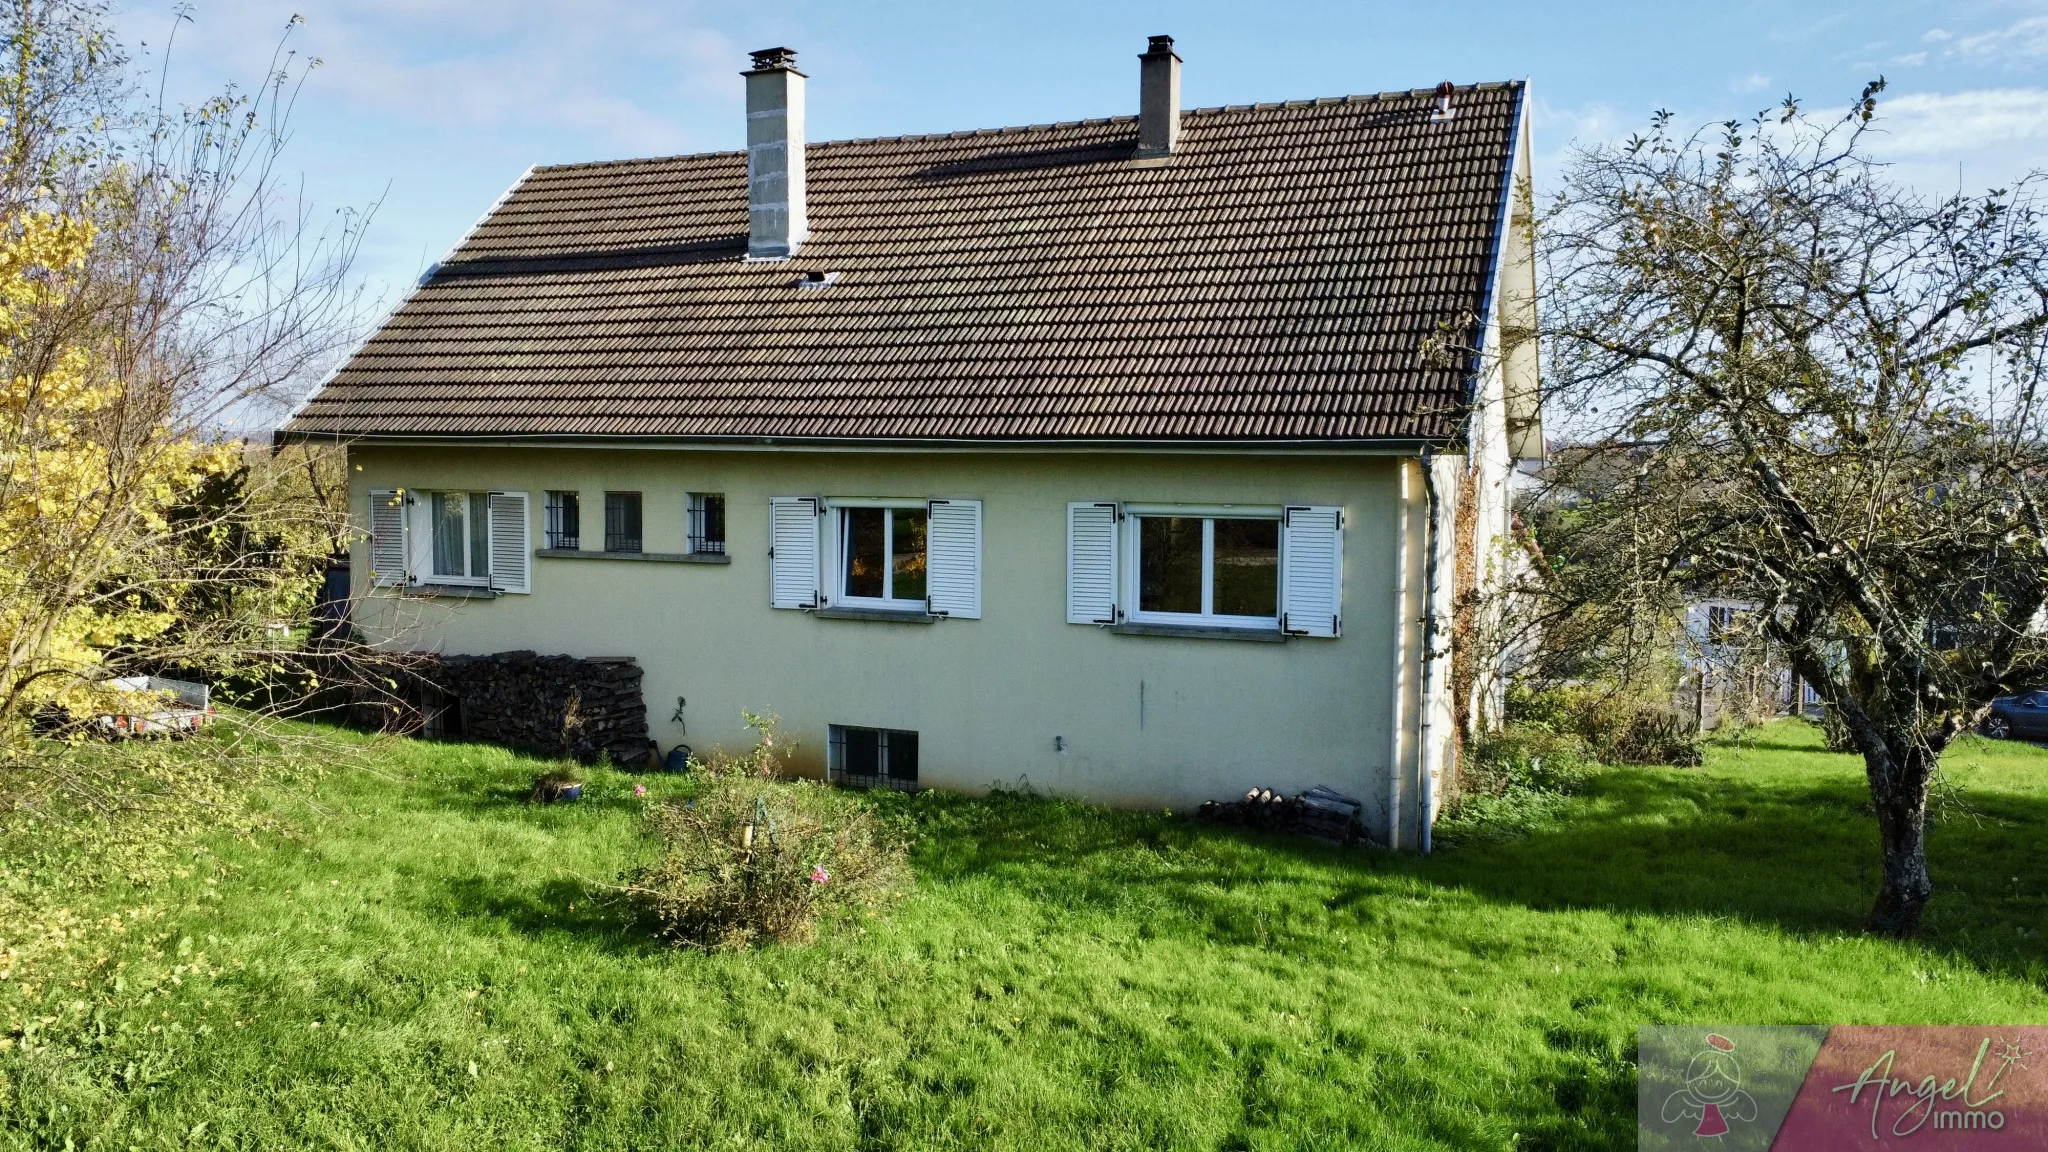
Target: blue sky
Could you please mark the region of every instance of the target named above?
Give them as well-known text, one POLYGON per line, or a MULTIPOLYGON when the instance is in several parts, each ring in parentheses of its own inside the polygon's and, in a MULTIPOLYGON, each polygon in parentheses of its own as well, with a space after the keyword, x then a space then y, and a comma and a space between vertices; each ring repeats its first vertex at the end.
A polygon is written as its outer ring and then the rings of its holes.
MULTIPOLYGON (((748 48, 794 46, 809 77, 813 140, 1035 123, 1135 112, 1138 54, 1150 33, 1172 33, 1185 60, 1184 101, 1192 107, 1526 77, 1534 82, 1539 181, 1569 143, 1622 138, 1664 106, 1686 122, 1754 112, 1793 90, 1814 106, 1846 104, 1867 77, 1890 78, 1884 148, 1907 180, 1944 190, 2003 182, 2048 163, 2048 2, 1869 0, 1863 3, 1508 3, 1435 0, 1400 3, 1117 3, 1046 0, 1014 5, 836 0, 716 3, 580 0, 196 0, 170 57, 170 91, 195 96, 227 80, 259 80, 291 15, 305 15, 289 46, 320 60, 295 116, 290 166, 303 171, 308 197, 327 208, 380 202, 360 268, 377 300, 389 300, 454 241, 529 164, 731 149, 742 143, 741 72, 748 48)), ((154 68, 173 23, 171 3, 131 2, 118 18, 125 40, 154 68)))

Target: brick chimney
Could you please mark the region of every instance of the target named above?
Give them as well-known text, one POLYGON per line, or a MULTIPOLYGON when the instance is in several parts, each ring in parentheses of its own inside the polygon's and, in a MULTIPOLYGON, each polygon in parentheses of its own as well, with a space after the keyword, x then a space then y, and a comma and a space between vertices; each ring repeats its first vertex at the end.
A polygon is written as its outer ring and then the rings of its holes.
POLYGON ((1148 51, 1139 56, 1141 64, 1141 96, 1139 144, 1136 156, 1140 159, 1166 158, 1176 150, 1180 131, 1180 80, 1181 58, 1174 52, 1172 36, 1157 35, 1149 37, 1148 51))
POLYGON ((743 73, 746 83, 749 220, 748 259, 779 260, 792 256, 807 236, 805 177, 805 74, 795 69, 795 51, 786 47, 751 52, 753 68, 743 73))

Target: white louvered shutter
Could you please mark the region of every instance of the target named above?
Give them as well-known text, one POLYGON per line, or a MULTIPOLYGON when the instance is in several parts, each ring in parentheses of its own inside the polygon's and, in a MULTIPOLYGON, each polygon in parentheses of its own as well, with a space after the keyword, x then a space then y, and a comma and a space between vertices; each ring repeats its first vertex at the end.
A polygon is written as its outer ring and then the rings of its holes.
POLYGON ((1117 620, 1117 546, 1118 508, 1114 502, 1090 503, 1075 502, 1068 506, 1067 620, 1072 624, 1114 624, 1117 620))
POLYGON ((1341 507, 1291 506, 1285 509, 1282 536, 1282 629, 1286 634, 1313 637, 1335 637, 1341 634, 1341 599, 1343 540, 1343 516, 1341 507))
POLYGON ((523 492, 491 492, 489 496, 489 583, 491 588, 502 592, 523 594, 530 593, 530 523, 528 494, 523 492))
POLYGON ((407 569, 407 523, 405 493, 401 490, 372 490, 369 494, 369 524, 371 540, 370 568, 372 585, 378 587, 402 586, 405 582, 407 569))
POLYGON ((785 609, 816 609, 819 605, 820 499, 812 497, 771 497, 771 607, 785 609))
POLYGON ((928 611, 934 615, 973 619, 981 618, 982 502, 974 500, 933 500, 928 503, 927 542, 928 611))

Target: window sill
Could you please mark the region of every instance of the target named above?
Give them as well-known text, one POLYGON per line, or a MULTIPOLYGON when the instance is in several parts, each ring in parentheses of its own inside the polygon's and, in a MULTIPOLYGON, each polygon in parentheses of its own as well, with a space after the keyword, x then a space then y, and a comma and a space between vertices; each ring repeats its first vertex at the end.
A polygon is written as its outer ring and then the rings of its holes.
POLYGON ((731 563, 730 555, 722 553, 685 553, 681 554, 642 552, 635 553, 591 551, 568 549, 543 548, 534 551, 538 558, 631 561, 725 565, 731 563))
POLYGON ((426 583, 419 583, 410 586, 407 590, 410 595, 426 597, 465 599, 495 599, 502 595, 500 591, 483 587, 426 583))
POLYGON ((1128 621, 1107 627, 1109 631, 1124 635, 1244 641, 1267 643, 1283 643, 1289 638, 1276 628, 1272 630, 1245 628, 1146 623, 1128 621))
POLYGON ((920 624, 932 624, 942 618, 925 612, 847 607, 827 607, 813 610, 811 614, 819 618, 920 624))

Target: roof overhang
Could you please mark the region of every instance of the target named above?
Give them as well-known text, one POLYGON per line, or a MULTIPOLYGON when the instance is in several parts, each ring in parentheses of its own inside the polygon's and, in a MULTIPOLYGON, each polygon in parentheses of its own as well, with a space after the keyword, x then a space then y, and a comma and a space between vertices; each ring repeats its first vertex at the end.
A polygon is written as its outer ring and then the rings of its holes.
POLYGON ((700 437, 475 434, 471 435, 357 435, 277 431, 272 446, 330 443, 364 447, 437 447, 675 451, 786 451, 856 453, 1117 453, 1228 455, 1420 456, 1428 449, 1456 451, 1459 441, 1411 439, 1182 441, 1151 439, 1031 439, 700 437))

